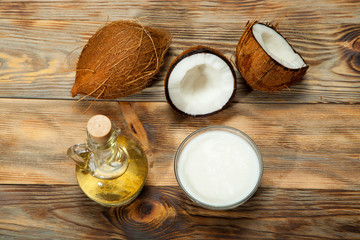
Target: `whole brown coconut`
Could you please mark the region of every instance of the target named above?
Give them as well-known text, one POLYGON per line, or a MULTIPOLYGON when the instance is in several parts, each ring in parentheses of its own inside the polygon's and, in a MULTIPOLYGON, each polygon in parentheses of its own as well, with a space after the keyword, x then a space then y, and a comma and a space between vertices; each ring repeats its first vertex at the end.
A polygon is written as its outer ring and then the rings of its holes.
POLYGON ((246 28, 238 43, 236 51, 236 64, 242 76, 252 89, 269 92, 277 91, 289 86, 301 80, 309 67, 298 53, 296 53, 288 42, 276 31, 274 27, 254 21, 249 23, 246 28))
POLYGON ((171 40, 171 36, 169 32, 163 29, 153 28, 129 21, 118 21, 107 24, 98 30, 89 40, 82 51, 77 64, 75 82, 71 92, 73 98, 78 94, 104 99, 112 99, 124 97, 138 92, 147 87, 162 66, 164 57, 169 47, 171 40))

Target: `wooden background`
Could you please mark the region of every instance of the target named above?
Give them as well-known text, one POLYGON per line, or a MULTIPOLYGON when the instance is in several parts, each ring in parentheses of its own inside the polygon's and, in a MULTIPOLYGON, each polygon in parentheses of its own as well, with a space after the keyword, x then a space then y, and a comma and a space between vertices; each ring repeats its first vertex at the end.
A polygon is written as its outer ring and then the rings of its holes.
POLYGON ((282 1, 278 0, 258 1, 174 1, 170 0, 148 1, 99 1, 83 0, 25 1, 1 0, 0 5, 0 239, 262 239, 360 239, 360 2, 356 0, 282 1), (202 118, 191 118, 178 115, 165 101, 163 79, 170 62, 184 50, 200 44, 215 48, 233 61, 237 43, 248 20, 280 21, 278 29, 311 66, 303 80, 289 89, 274 93, 251 91, 237 71, 238 88, 237 95, 229 108, 213 116, 202 118), (107 22, 122 19, 139 19, 143 24, 168 29, 174 38, 166 58, 166 64, 151 86, 136 95, 112 101, 97 101, 87 113, 82 112, 91 104, 91 99, 75 104, 69 92, 74 81, 76 61, 82 48, 93 33, 107 22), (209 125, 229 125, 245 132, 258 144, 264 160, 264 173, 261 185, 254 197, 238 208, 228 211, 211 211, 199 207, 186 198, 176 182, 173 171, 173 157, 178 146, 187 135, 196 130, 209 125), (107 115, 127 133, 137 138, 143 145, 148 156, 150 169, 146 186, 138 198, 128 206, 117 208, 105 208, 89 200, 78 187, 74 173, 75 165, 66 155, 66 149, 73 144, 85 142, 85 125, 90 116, 98 113, 107 115))

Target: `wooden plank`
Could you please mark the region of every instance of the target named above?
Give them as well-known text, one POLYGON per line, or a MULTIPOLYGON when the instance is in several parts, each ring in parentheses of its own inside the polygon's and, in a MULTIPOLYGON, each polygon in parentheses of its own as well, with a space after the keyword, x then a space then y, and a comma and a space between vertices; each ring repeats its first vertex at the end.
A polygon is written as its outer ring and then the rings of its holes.
POLYGON ((1 203, 0 214, 0 235, 7 239, 25 239, 33 237, 44 239, 174 239, 268 239, 360 239, 360 191, 341 190, 335 191, 329 190, 260 188, 250 200, 240 207, 226 211, 213 211, 202 208, 188 200, 178 187, 145 187, 139 197, 128 206, 115 208, 105 208, 88 199, 77 186, 33 185, 0 185, 0 199, 1 203))
POLYGON ((360 154, 359 150, 360 136, 360 110, 358 105, 326 104, 247 104, 239 103, 233 104, 227 109, 213 116, 200 118, 192 118, 179 115, 166 103, 142 102, 138 103, 122 102, 96 102, 86 114, 82 113, 91 102, 81 102, 73 106, 74 101, 56 100, 42 100, 0 99, 0 173, 0 184, 76 184, 74 173, 75 164, 66 156, 66 149, 73 144, 85 142, 85 128, 87 120, 94 114, 106 114, 123 129, 123 133, 139 139, 147 153, 150 168, 147 186, 177 186, 173 171, 173 159, 177 148, 186 136, 197 129, 212 125, 225 125, 237 128, 248 134, 258 145, 263 155, 265 165, 262 186, 266 187, 295 188, 360 190, 360 154))
POLYGON ((184 50, 192 46, 201 44, 216 48, 234 61, 235 48, 247 21, 260 18, 264 21, 282 20, 277 28, 289 40, 297 51, 303 55, 310 67, 303 81, 292 87, 290 91, 285 90, 280 93, 264 93, 250 90, 238 72, 238 92, 234 102, 268 102, 312 103, 316 102, 359 103, 360 95, 360 46, 360 9, 357 2, 331 2, 324 0, 310 3, 298 0, 287 3, 277 0, 263 2, 242 0, 244 1, 221 1, 203 2, 195 4, 188 1, 163 1, 130 3, 126 1, 103 3, 96 1, 81 1, 77 2, 59 1, 2 1, 0 11, 0 97, 19 98, 37 98, 72 99, 69 92, 74 81, 76 62, 81 49, 93 33, 108 21, 139 18, 145 24, 168 29, 173 35, 173 42, 166 58, 166 63, 152 85, 138 94, 122 99, 126 101, 165 101, 163 79, 170 62, 184 50))

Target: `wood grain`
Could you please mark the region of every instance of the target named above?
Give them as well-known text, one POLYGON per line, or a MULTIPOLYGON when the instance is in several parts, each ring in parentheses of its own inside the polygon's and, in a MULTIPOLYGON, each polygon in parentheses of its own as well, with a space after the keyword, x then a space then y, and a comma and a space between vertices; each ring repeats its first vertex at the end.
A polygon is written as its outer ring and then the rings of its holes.
POLYGON ((253 198, 238 208, 227 211, 212 211, 201 208, 186 198, 178 187, 145 187, 141 194, 134 202, 127 206, 118 208, 106 208, 96 204, 84 196, 78 186, 40 185, 0 185, 0 200, 2 204, 0 211, 0 235, 7 239, 25 239, 31 236, 41 239, 169 239, 255 239, 360 239, 360 191, 336 190, 260 188, 253 198))
POLYGON ((66 0, 40 1, 1 0, 0 7, 0 239, 266 239, 360 239, 360 107, 360 6, 357 0, 326 0, 311 1, 251 0, 171 1, 158 0, 128 1, 66 0), (238 93, 230 107, 213 116, 201 118, 192 118, 179 115, 165 102, 163 78, 170 62, 184 50, 199 44, 215 48, 233 61, 237 44, 247 22, 256 19, 277 24, 277 29, 303 57, 310 67, 303 80, 289 89, 274 94, 252 91, 237 71, 238 93), (75 76, 74 68, 82 48, 94 32, 108 22, 123 19, 138 20, 143 24, 168 29, 174 38, 166 58, 166 63, 151 85, 140 93, 114 101, 97 101, 87 113, 83 113, 92 100, 74 104, 70 92, 75 76), (260 187, 254 196, 242 206, 228 211, 213 211, 201 208, 186 198, 176 182, 173 171, 173 159, 177 148, 187 135, 198 129, 211 125, 228 125, 244 131, 256 142, 264 158, 264 174, 260 187), (149 160, 149 176, 141 195, 128 206, 117 208, 105 208, 93 202, 82 193, 75 180, 75 165, 66 155, 67 148, 73 144, 85 142, 85 128, 87 120, 94 114, 106 114, 122 128, 124 134, 133 136, 144 146, 149 160))
POLYGON ((356 1, 331 1, 323 0, 312 3, 301 1, 292 1, 285 4, 281 0, 263 1, 243 1, 214 1, 195 4, 188 1, 145 1, 133 3, 121 1, 102 3, 95 1, 70 2, 66 1, 2 1, 0 11, 0 97, 19 98, 37 98, 70 99, 70 90, 74 81, 76 62, 81 49, 93 33, 108 21, 123 19, 139 19, 145 24, 168 29, 173 35, 173 42, 166 58, 166 63, 161 72, 154 80, 152 85, 138 94, 122 99, 128 101, 165 101, 163 79, 170 62, 184 50, 190 47, 201 44, 216 48, 233 61, 237 43, 248 20, 259 19, 265 21, 275 21, 283 19, 278 26, 278 29, 304 58, 311 67, 301 82, 292 87, 290 91, 284 90, 280 93, 264 93, 250 90, 238 72, 238 82, 239 88, 235 102, 275 102, 308 103, 320 102, 331 103, 359 103, 360 95, 360 57, 359 53, 360 25, 360 9, 356 1))
POLYGON ((360 167, 359 163, 360 153, 358 148, 360 141, 360 110, 357 105, 297 104, 251 104, 235 103, 229 108, 213 116, 202 118, 185 117, 178 114, 166 103, 142 102, 138 103, 96 102, 87 114, 81 113, 90 103, 81 102, 73 106, 73 101, 51 100, 44 105, 44 100, 0 99, 0 127, 3 131, 0 140, 0 184, 76 184, 74 173, 74 164, 66 155, 66 149, 74 144, 85 142, 85 129, 87 120, 94 114, 106 114, 123 129, 124 134, 131 135, 140 141, 147 151, 150 167, 147 185, 156 186, 168 186, 177 185, 173 171, 173 159, 178 146, 187 135, 200 128, 212 125, 227 125, 240 129, 249 135, 259 147, 264 159, 264 174, 262 183, 264 187, 360 190, 360 167))

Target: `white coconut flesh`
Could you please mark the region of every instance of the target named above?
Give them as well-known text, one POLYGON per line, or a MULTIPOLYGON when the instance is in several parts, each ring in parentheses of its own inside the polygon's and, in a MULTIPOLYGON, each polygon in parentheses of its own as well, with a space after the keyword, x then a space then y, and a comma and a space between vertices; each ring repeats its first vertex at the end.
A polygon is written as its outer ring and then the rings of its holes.
POLYGON ((190 115, 205 115, 220 110, 226 105, 233 94, 235 86, 235 80, 231 70, 227 63, 222 59, 216 55, 209 53, 197 53, 186 57, 176 64, 169 76, 167 85, 169 97, 174 106, 179 110, 190 115))
POLYGON ((252 28, 252 32, 256 40, 262 47, 267 54, 272 58, 282 65, 290 69, 298 69, 306 66, 306 64, 300 56, 300 55, 296 53, 284 38, 272 28, 262 24, 254 24, 252 28))

